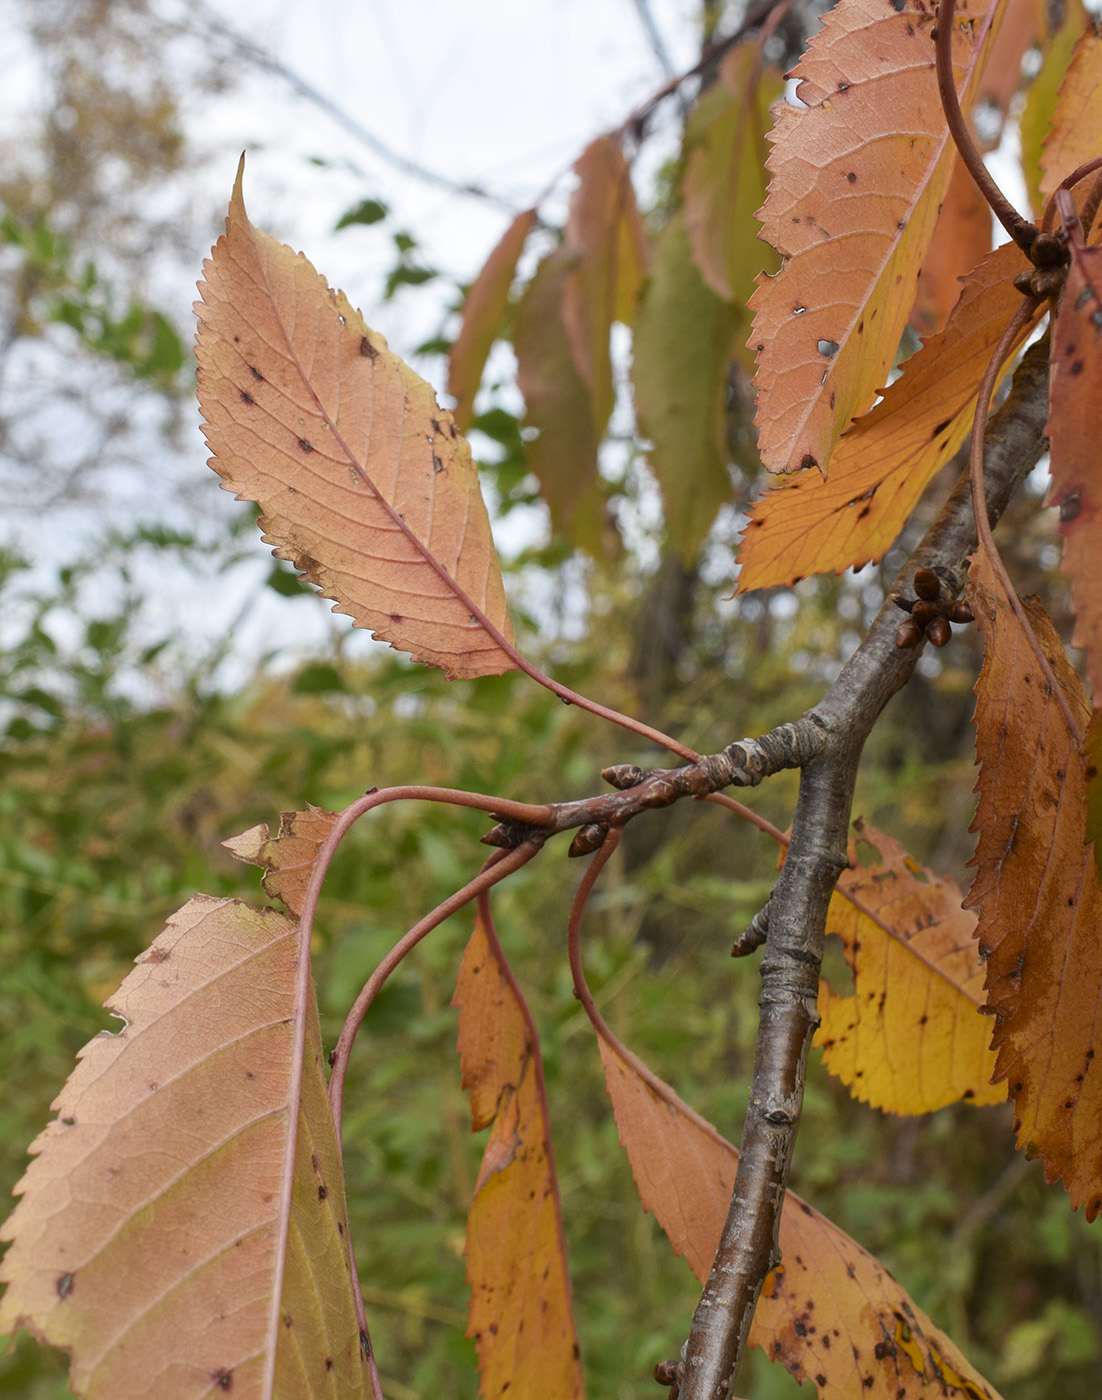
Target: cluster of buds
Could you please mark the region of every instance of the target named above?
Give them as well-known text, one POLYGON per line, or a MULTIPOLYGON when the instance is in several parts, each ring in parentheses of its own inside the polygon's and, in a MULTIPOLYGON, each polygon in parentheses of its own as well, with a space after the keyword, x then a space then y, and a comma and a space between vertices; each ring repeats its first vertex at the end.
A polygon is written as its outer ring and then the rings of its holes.
POLYGON ((973 613, 967 602, 943 594, 941 579, 932 570, 923 568, 916 571, 913 581, 916 597, 910 600, 897 593, 891 595, 892 601, 910 615, 900 626, 896 635, 896 645, 901 648, 915 647, 925 638, 938 647, 945 646, 951 637, 951 622, 964 623, 973 621, 973 613))

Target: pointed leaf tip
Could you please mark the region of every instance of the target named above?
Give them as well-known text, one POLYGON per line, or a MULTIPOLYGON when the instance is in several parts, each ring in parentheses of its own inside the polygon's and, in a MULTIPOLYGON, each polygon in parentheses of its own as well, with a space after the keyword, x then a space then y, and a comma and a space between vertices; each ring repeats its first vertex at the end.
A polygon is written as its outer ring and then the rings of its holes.
POLYGON ((451 413, 440 408, 430 386, 394 354, 342 294, 331 289, 306 259, 250 225, 243 202, 241 164, 225 229, 205 268, 197 345, 199 395, 212 465, 238 497, 259 503, 264 537, 336 606, 384 641, 457 678, 501 673, 513 667, 512 628, 487 516, 469 446, 457 431, 451 413))

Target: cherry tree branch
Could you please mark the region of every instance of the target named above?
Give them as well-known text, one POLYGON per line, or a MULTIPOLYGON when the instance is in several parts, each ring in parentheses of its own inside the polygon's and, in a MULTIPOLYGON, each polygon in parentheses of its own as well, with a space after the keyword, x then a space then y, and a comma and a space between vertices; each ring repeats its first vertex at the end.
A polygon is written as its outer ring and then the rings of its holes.
MULTIPOLYGON (((854 787, 862 748, 885 705, 910 677, 921 648, 899 648, 895 641, 899 613, 889 600, 823 700, 808 713, 823 738, 819 750, 803 767, 788 853, 770 901, 755 1066, 731 1206, 716 1259, 695 1314, 682 1363, 676 1368, 680 1400, 722 1400, 731 1395, 757 1300, 766 1275, 778 1261, 778 1226, 802 1104, 808 1052, 818 1020, 816 1005, 827 908, 838 875, 844 870, 854 787)), ((1047 348, 1039 344, 1026 351, 1006 401, 987 425, 984 480, 988 520, 995 521, 1044 451, 1047 408, 1047 348)), ((966 472, 900 575, 900 589, 921 568, 933 568, 959 592, 965 578, 966 560, 977 544, 969 478, 966 472)))

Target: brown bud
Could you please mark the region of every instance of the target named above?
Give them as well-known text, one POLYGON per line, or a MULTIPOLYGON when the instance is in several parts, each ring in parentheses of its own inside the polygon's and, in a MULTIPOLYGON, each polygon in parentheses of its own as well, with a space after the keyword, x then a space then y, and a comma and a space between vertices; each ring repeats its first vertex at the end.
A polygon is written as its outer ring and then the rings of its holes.
POLYGON ((506 823, 500 823, 484 834, 480 839, 481 843, 507 850, 514 849, 518 843, 514 839, 509 827, 506 823))
POLYGON ((927 629, 927 635, 932 643, 938 647, 944 647, 951 638, 951 626, 947 618, 941 616, 933 619, 927 629))
POLYGON ((906 612, 910 613, 913 609, 915 605, 915 600, 906 598, 902 595, 898 593, 892 593, 889 598, 895 605, 906 612))
POLYGON ((920 599, 913 605, 912 616, 918 626, 924 627, 941 614, 941 606, 936 603, 920 599))
POLYGON ((602 771, 602 778, 612 786, 620 790, 624 790, 635 786, 642 782, 646 775, 644 770, 633 764, 619 764, 607 768, 602 771))
POLYGON ((1064 280, 1064 271, 1060 268, 1045 267, 1034 271, 1030 280, 1031 293, 1035 298, 1042 299, 1051 297, 1058 291, 1064 280))
POLYGON ((936 601, 940 597, 941 589, 941 583, 936 573, 926 568, 921 568, 914 574, 913 585, 918 598, 928 602, 936 601))
POLYGON ((1033 242, 1028 255, 1036 268, 1052 268, 1061 266, 1068 261, 1067 250, 1063 239, 1057 234, 1042 231, 1033 242))
POLYGON ((908 618, 900 626, 896 634, 896 646, 900 648, 909 648, 918 645, 922 638, 923 630, 912 618, 908 618))
POLYGON ((951 601, 946 607, 945 614, 951 622, 962 623, 968 623, 974 621, 974 614, 968 602, 962 599, 951 601))
POLYGON ((1024 296, 1033 297, 1032 284, 1033 269, 1017 274, 1013 280, 1014 287, 1024 296))
POLYGON ((575 835, 568 851, 568 857, 579 857, 593 852, 601 847, 609 831, 608 825, 603 823, 590 823, 580 828, 575 835))

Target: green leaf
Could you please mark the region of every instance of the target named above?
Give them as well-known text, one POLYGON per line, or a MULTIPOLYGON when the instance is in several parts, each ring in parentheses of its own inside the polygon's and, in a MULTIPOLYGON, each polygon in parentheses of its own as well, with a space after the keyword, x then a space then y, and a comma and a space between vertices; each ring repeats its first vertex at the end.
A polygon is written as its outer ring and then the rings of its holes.
POLYGON ((345 212, 339 219, 335 225, 335 231, 354 225, 370 225, 380 222, 387 216, 388 210, 386 205, 378 199, 372 198, 366 198, 345 212))
POLYGON ((686 563, 696 556, 731 488, 727 468, 725 413, 726 383, 740 314, 706 285, 693 259, 683 211, 676 212, 657 238, 652 276, 644 290, 636 319, 632 376, 640 431, 653 444, 647 457, 663 492, 668 532, 686 563))

